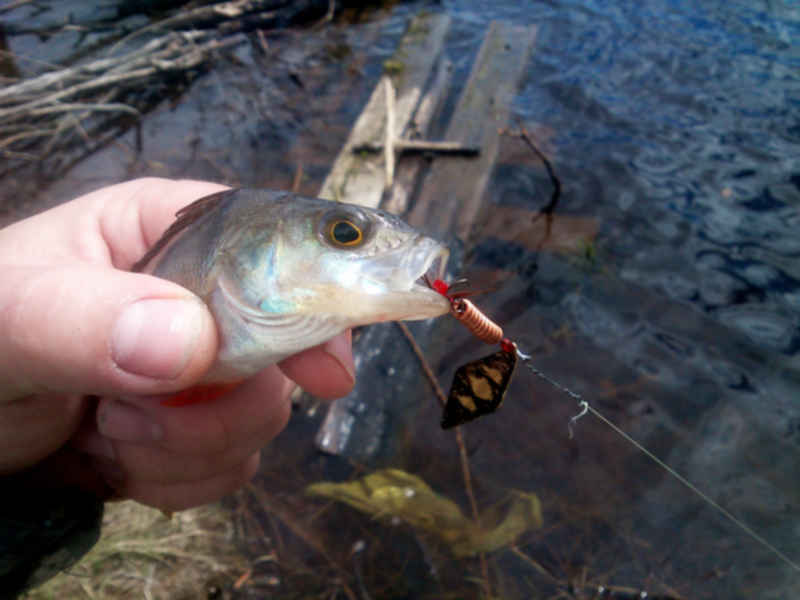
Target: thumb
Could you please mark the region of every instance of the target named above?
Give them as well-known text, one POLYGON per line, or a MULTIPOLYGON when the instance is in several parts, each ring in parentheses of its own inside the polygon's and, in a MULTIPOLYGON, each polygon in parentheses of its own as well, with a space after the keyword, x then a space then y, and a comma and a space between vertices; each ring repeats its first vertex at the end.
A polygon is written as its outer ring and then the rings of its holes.
POLYGON ((198 380, 213 362, 217 348, 216 327, 207 307, 189 291, 173 283, 147 275, 100 267, 82 265, 50 268, 3 268, 4 281, 0 293, 0 366, 0 386, 14 397, 40 392, 69 392, 87 394, 156 394, 180 389, 198 380))

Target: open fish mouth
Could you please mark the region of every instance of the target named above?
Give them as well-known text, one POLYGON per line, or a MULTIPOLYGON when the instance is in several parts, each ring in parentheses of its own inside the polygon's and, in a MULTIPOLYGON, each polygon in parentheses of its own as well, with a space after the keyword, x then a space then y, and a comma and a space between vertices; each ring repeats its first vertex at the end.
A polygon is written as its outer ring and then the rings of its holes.
POLYGON ((362 294, 352 302, 360 304, 360 312, 371 315, 371 321, 428 319, 439 316, 448 312, 450 305, 447 299, 430 287, 426 279, 430 281, 443 278, 450 251, 432 238, 422 237, 412 246, 392 255, 387 270, 391 271, 391 277, 387 277, 382 281, 376 276, 375 290, 383 286, 383 291, 376 294, 362 294), (397 264, 398 255, 402 256, 401 265, 397 264))
POLYGON ((431 282, 439 279, 443 279, 450 254, 448 249, 440 246, 438 251, 431 253, 423 264, 419 275, 414 279, 414 287, 422 287, 431 292, 431 282))

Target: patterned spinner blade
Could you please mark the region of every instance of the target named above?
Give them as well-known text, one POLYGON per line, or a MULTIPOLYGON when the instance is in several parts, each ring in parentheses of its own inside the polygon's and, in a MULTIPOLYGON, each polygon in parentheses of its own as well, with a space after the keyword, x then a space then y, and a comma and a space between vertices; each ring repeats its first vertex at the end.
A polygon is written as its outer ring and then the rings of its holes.
POLYGON ((496 410, 501 406, 517 362, 516 352, 500 351, 461 366, 456 371, 441 422, 441 428, 446 429, 460 425, 496 410))

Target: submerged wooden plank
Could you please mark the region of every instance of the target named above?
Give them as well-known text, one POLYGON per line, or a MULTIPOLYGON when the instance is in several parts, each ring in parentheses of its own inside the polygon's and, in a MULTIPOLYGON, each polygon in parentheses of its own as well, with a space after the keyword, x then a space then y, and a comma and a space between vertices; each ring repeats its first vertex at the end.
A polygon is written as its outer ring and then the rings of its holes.
POLYGON ((481 153, 477 159, 448 158, 436 159, 429 175, 425 180, 409 219, 411 223, 439 233, 453 233, 462 239, 467 237, 480 210, 486 186, 498 153, 500 129, 506 125, 510 111, 510 106, 532 49, 537 30, 535 26, 519 26, 497 21, 491 24, 472 70, 469 80, 459 100, 445 135, 445 139, 481 147, 481 153))
MULTIPOLYGON (((355 124, 347 141, 334 164, 318 195, 323 198, 348 202, 373 207, 378 207, 384 190, 385 172, 383 155, 369 155, 353 154, 352 149, 362 145, 383 143, 386 133, 386 93, 383 85, 378 85, 355 124)), ((439 14, 430 14, 414 17, 389 64, 393 66, 392 80, 396 90, 395 115, 395 136, 399 135, 406 128, 419 101, 424 87, 441 54, 445 36, 449 28, 450 20, 448 16, 439 14)))
MULTIPOLYGON (((392 456, 402 448, 404 434, 424 406, 420 399, 429 397, 428 384, 420 374, 418 360, 395 325, 386 323, 372 326, 363 331, 355 344, 359 357, 359 381, 353 393, 333 403, 317 435, 316 444, 320 450, 365 462, 392 456)), ((510 104, 533 42, 535 30, 502 24, 492 24, 445 140, 481 146, 481 157, 477 159, 435 159, 433 184, 428 180, 429 192, 443 199, 435 206, 445 215, 441 224, 429 222, 426 211, 417 211, 418 223, 438 231, 450 231, 454 211, 462 210, 452 202, 451 190, 463 195, 466 189, 479 185, 476 180, 483 178, 483 184, 475 198, 479 201, 497 154, 497 129, 507 121, 510 104)), ((387 206, 398 211, 404 210, 420 164, 408 161, 399 165, 387 206)), ((422 125, 420 133, 425 136, 427 127, 437 113, 435 102, 445 94, 439 92, 427 102, 422 103, 414 119, 422 125)), ((417 341, 428 348, 434 322, 409 323, 417 341)), ((431 86, 431 90, 444 90, 449 82, 448 70, 442 67, 431 86)), ((382 188, 384 172, 381 156, 373 167, 378 186, 382 188)), ((381 144, 384 130, 382 121, 371 139, 381 144)), ((382 102, 385 92, 380 87, 376 92, 382 102)))
MULTIPOLYGON (((420 101, 407 129, 420 136, 427 137, 435 117, 438 116, 447 94, 445 93, 451 82, 451 62, 445 58, 439 62, 436 74, 430 87, 420 101)), ((384 200, 383 209, 395 214, 403 214, 407 211, 411 196, 423 165, 422 161, 418 159, 413 161, 400 161, 396 168, 395 181, 384 200)))

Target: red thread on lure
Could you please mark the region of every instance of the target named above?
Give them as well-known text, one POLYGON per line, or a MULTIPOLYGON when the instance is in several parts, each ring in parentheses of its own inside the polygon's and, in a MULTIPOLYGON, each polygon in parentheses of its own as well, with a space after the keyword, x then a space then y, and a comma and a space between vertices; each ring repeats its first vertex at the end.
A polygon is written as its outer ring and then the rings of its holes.
POLYGON ((442 295, 446 297, 450 286, 447 283, 440 279, 435 279, 431 285, 433 289, 442 295))
POLYGON ((508 338, 503 338, 500 342, 501 349, 506 352, 511 353, 516 353, 517 349, 516 344, 508 338))

